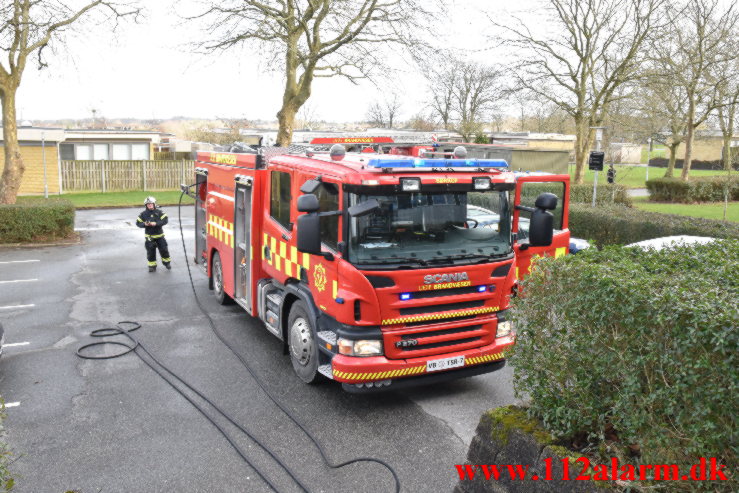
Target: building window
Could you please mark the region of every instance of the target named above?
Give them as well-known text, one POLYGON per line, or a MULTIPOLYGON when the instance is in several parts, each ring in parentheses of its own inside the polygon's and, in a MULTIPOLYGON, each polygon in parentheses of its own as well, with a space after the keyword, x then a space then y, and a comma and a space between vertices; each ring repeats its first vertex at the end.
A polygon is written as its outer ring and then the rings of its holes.
POLYGON ((94 160, 109 160, 109 148, 108 144, 94 144, 93 149, 94 160))
POLYGON ((131 144, 112 144, 112 160, 131 160, 131 144))
POLYGON ((283 172, 273 171, 271 175, 271 186, 270 215, 280 224, 287 229, 291 231, 290 222, 291 188, 291 178, 290 174, 283 172))
POLYGON ((92 145, 76 145, 75 150, 76 160, 92 160, 92 145))
POLYGON ((149 159, 149 144, 131 144, 131 159, 136 160, 145 160, 149 159))
POLYGON ((74 146, 73 144, 59 144, 60 159, 66 161, 75 159, 74 146))

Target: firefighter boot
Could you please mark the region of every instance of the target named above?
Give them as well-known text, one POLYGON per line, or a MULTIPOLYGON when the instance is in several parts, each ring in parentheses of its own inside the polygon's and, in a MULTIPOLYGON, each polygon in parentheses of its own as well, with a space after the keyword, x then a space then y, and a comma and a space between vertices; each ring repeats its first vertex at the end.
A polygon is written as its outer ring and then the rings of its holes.
POLYGON ((156 271, 156 266, 149 266, 148 269, 149 273, 154 272, 156 271))
POLYGON ((171 266, 169 262, 168 263, 164 263, 164 265, 167 270, 171 270, 171 266))

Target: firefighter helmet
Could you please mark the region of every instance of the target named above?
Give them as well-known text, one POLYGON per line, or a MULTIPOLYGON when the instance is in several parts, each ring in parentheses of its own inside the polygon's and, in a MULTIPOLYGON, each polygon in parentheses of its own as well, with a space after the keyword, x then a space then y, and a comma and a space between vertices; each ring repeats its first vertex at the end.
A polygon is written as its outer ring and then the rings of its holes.
POLYGON ((156 207, 156 200, 153 196, 149 196, 145 199, 144 204, 145 206, 151 203, 152 205, 153 203, 156 207))

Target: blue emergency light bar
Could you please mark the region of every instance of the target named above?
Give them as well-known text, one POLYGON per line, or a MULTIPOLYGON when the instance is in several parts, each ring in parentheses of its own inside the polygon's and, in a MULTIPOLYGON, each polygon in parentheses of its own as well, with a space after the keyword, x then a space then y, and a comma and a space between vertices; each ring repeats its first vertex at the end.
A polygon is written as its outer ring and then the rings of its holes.
POLYGON ((374 158, 367 161, 367 166, 377 168, 504 168, 508 169, 508 164, 505 160, 499 159, 450 159, 428 158, 409 158, 405 159, 389 158, 374 158))

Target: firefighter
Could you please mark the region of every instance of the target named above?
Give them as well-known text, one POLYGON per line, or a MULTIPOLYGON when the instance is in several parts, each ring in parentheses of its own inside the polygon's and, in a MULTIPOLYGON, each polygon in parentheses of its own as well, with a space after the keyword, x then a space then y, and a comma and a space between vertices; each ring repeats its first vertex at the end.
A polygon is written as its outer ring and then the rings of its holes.
POLYGON ((615 181, 616 171, 613 164, 611 163, 607 172, 607 182, 612 185, 615 181))
POLYGON ((162 227, 168 223, 168 218, 166 214, 156 206, 156 199, 150 196, 145 199, 144 204, 146 209, 140 213, 137 219, 137 226, 141 228, 145 228, 145 245, 147 256, 149 272, 155 272, 157 267, 156 256, 156 251, 158 248, 163 265, 169 270, 171 270, 171 261, 167 243, 164 235, 162 227))

